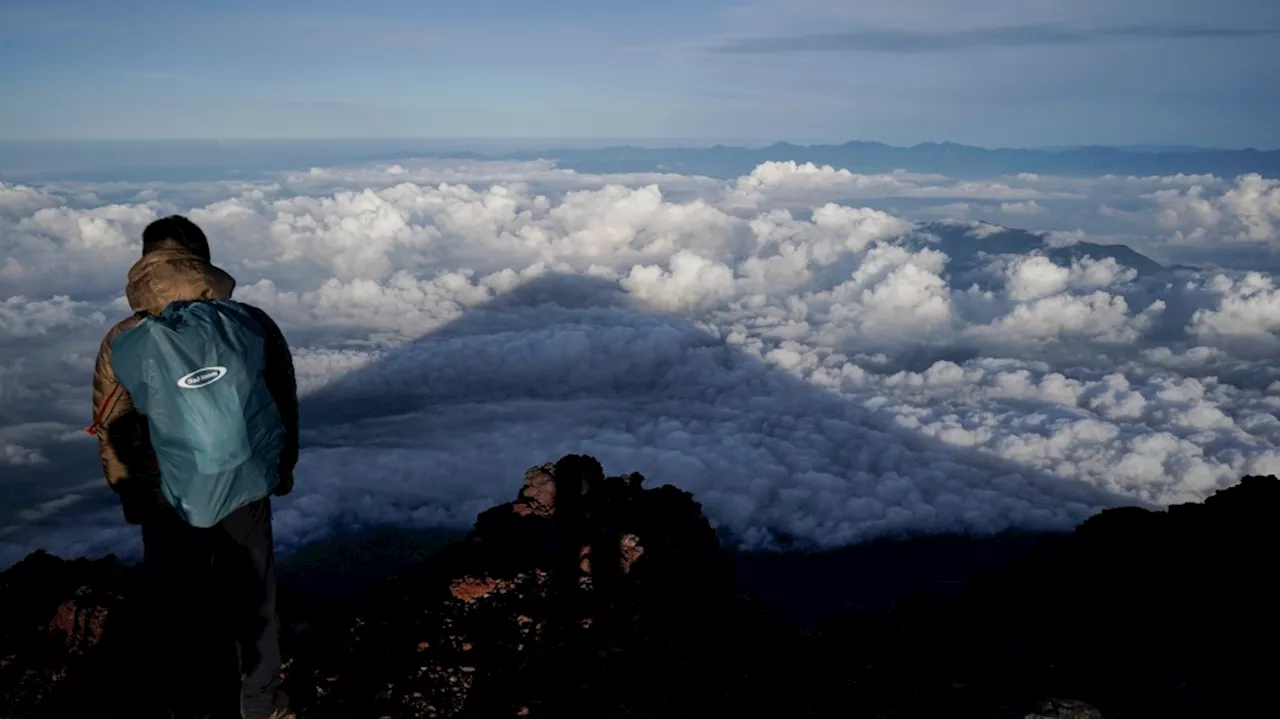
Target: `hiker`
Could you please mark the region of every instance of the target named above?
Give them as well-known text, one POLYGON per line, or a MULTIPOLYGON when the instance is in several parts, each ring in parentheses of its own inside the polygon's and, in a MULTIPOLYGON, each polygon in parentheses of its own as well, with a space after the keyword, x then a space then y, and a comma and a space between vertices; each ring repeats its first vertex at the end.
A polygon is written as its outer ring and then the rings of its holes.
POLYGON ((289 346, 276 324, 260 309, 230 300, 236 281, 212 263, 206 235, 189 219, 176 215, 156 220, 143 231, 142 257, 129 270, 126 297, 135 314, 112 327, 99 348, 93 386, 94 421, 88 431, 97 436, 106 481, 121 501, 126 522, 142 526, 144 595, 138 619, 146 628, 132 635, 138 685, 129 687, 130 716, 206 716, 217 710, 195 705, 218 693, 219 676, 240 693, 225 691, 223 702, 239 702, 238 715, 251 719, 293 718, 281 688, 281 670, 270 496, 290 493, 298 451, 298 413, 295 378, 289 346), (221 655, 195 648, 201 634, 227 648, 229 668, 222 675, 199 664, 222 662, 221 655))

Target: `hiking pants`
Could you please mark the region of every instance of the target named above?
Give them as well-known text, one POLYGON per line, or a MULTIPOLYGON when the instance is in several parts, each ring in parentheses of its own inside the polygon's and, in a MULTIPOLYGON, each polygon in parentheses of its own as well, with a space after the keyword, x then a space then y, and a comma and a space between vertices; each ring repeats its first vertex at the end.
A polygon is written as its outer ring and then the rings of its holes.
POLYGON ((185 523, 176 513, 164 507, 142 523, 144 592, 140 654, 144 671, 140 711, 148 716, 268 717, 276 706, 281 671, 270 497, 236 510, 212 528, 195 528, 185 523))

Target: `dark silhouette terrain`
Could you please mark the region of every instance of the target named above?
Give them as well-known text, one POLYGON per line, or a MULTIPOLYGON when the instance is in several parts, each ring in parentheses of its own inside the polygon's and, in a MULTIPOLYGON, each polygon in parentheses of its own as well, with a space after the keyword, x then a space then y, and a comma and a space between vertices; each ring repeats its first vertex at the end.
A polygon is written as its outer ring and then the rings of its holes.
MULTIPOLYGON (((691 495, 669 486, 647 488, 640 475, 607 478, 591 457, 573 455, 528 471, 517 499, 483 512, 467 537, 373 588, 340 599, 285 593, 287 684, 302 717, 700 717, 709 716, 1020 717, 1249 717, 1270 691, 1268 651, 1277 641, 1274 514, 1280 507, 1280 479, 1251 477, 1203 502, 1155 512, 1137 508, 1108 509, 1007 567, 975 576, 951 595, 919 595, 884 610, 847 612, 802 632, 773 608, 735 590, 732 563, 691 495)), ((127 684, 128 615, 136 572, 113 559, 66 561, 38 552, 0 576, 0 718, 120 716, 127 684)), ((218 657, 209 618, 193 609, 190 625, 173 629, 191 635, 193 651, 218 657)), ((805 594, 815 583, 796 576, 786 591, 805 594)))

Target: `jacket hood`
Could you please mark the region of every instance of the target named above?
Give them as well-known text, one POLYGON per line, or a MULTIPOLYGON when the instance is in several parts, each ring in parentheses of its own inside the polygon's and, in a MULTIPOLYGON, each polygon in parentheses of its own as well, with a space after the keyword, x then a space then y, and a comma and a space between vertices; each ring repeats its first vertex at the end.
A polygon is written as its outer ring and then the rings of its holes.
POLYGON ((131 310, 157 315, 169 304, 176 301, 199 300, 230 300, 236 284, 228 273, 176 242, 166 241, 142 256, 129 271, 126 294, 131 310))

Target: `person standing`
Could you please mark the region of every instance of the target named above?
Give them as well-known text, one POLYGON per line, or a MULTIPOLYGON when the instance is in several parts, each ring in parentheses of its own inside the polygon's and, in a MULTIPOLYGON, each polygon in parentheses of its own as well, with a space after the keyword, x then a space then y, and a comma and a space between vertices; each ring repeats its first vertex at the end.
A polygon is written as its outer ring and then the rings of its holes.
POLYGON ((264 310, 231 300, 235 279, 211 262, 209 243, 202 229, 185 217, 176 215, 156 220, 144 229, 142 255, 129 271, 125 295, 134 314, 111 328, 99 347, 93 383, 93 422, 87 431, 97 436, 105 480, 121 501, 126 522, 141 526, 143 549, 143 598, 137 612, 142 628, 131 641, 136 682, 129 689, 132 716, 209 716, 219 701, 220 681, 239 682, 239 715, 248 719, 283 719, 295 717, 282 690, 271 499, 291 493, 298 454, 298 405, 292 356, 284 335, 264 310), (199 645, 220 640, 229 647, 226 656, 199 645))

